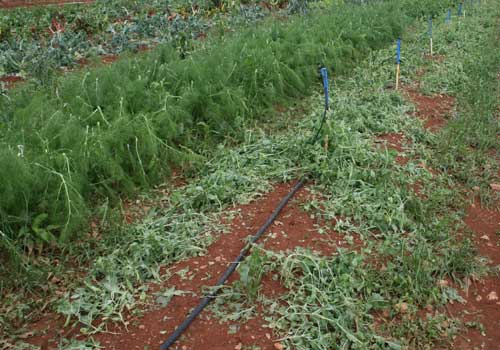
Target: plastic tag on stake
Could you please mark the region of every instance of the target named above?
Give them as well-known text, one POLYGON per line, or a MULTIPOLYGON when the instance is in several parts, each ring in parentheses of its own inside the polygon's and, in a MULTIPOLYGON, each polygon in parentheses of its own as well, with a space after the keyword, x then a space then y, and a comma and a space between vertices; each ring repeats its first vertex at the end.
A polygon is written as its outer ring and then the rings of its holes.
POLYGON ((401 40, 399 37, 397 41, 396 59, 396 64, 398 64, 398 66, 401 62, 401 40))
POLYGON ((430 38, 431 36, 431 39, 433 35, 432 22, 432 16, 430 16, 428 22, 428 34, 430 38))
POLYGON ((325 110, 328 110, 329 108, 329 87, 328 74, 327 69, 323 67, 323 68, 320 69, 320 73, 322 78, 324 91, 325 103, 325 110))
POLYGON ((459 17, 462 16, 462 3, 459 3, 458 10, 458 15, 459 17))
POLYGON ((448 9, 448 10, 445 22, 448 23, 450 23, 451 19, 451 9, 448 9))

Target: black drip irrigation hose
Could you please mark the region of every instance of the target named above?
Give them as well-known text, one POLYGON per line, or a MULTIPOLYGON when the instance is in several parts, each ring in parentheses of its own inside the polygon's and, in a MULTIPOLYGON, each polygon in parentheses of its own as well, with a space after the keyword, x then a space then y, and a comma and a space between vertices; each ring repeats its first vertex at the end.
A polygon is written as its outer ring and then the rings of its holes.
MULTIPOLYGON (((252 246, 266 231, 275 220, 292 197, 302 188, 306 181, 306 177, 302 177, 295 185, 292 189, 281 201, 278 206, 264 224, 250 240, 250 241, 241 251, 236 259, 219 279, 214 287, 221 287, 236 269, 248 253, 252 246)), ((216 289, 207 296, 203 298, 197 306, 184 321, 166 341, 160 347, 161 350, 168 350, 177 340, 202 311, 216 296, 218 290, 216 289)))
POLYGON ((311 139, 310 144, 313 144, 317 142, 318 140, 322 129, 325 121, 326 121, 327 111, 329 110, 325 109, 321 118, 320 124, 314 137, 311 139))
MULTIPOLYGON (((244 259, 250 250, 252 246, 267 230, 276 219, 293 196, 302 188, 306 181, 306 177, 304 175, 294 186, 291 190, 280 202, 268 219, 250 239, 250 240, 240 252, 237 258, 231 264, 217 282, 213 291, 208 295, 204 297, 196 307, 189 315, 160 347, 161 350, 168 350, 178 339, 182 334, 210 302, 215 299, 219 289, 228 279, 244 259)), ((325 97, 325 109, 321 119, 319 127, 310 142, 312 144, 317 141, 324 124, 329 107, 328 100, 328 78, 326 68, 320 68, 320 72, 323 82, 325 97)))

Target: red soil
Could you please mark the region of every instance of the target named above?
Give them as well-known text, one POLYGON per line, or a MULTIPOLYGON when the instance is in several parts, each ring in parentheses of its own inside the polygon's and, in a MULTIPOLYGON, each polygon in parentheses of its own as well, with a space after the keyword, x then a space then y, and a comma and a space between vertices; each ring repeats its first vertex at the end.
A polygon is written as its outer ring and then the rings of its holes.
POLYGON ((18 83, 24 81, 24 78, 17 76, 0 76, 0 82, 4 82, 5 83, 7 88, 11 88, 17 84, 18 83))
POLYGON ((425 54, 424 56, 427 60, 436 62, 440 63, 444 61, 446 57, 446 56, 434 54, 435 55, 425 54))
POLYGON ((389 149, 397 151, 399 153, 403 152, 403 147, 404 135, 401 133, 388 133, 377 136, 377 141, 383 144, 389 149))
POLYGON ((489 258, 492 266, 500 265, 500 207, 495 209, 488 209, 483 207, 477 198, 472 205, 468 208, 465 220, 466 225, 474 232, 474 242, 481 255, 489 258))
POLYGON ((462 297, 466 300, 465 304, 457 303, 447 305, 447 308, 451 315, 460 319, 467 327, 460 335, 455 338, 452 349, 457 350, 474 350, 478 349, 491 350, 500 349, 500 303, 498 299, 500 295, 500 279, 496 276, 492 276, 471 285, 467 291, 461 293, 462 297))
POLYGON ((416 116, 424 122, 424 127, 433 132, 437 131, 443 127, 446 123, 447 119, 451 114, 455 101, 455 97, 444 95, 427 96, 423 95, 413 88, 408 87, 405 88, 405 92, 408 97, 415 105, 417 109, 416 116))
POLYGON ((109 64, 115 62, 119 59, 119 57, 118 55, 114 55, 110 54, 111 55, 106 55, 102 57, 101 61, 105 64, 109 64))
POLYGON ((404 135, 401 133, 388 133, 377 136, 376 143, 380 144, 384 147, 389 150, 395 151, 399 154, 396 157, 396 162, 401 165, 406 165, 410 159, 400 154, 404 152, 404 145, 406 142, 404 135))
MULTIPOLYGON (((168 269, 163 269, 162 274, 172 276, 162 284, 151 285, 148 295, 172 287, 188 293, 181 296, 174 296, 167 307, 146 310, 143 317, 126 315, 127 329, 122 325, 112 325, 109 329, 110 333, 97 334, 94 338, 106 349, 144 349, 145 345, 152 349, 157 348, 174 330, 184 319, 188 313, 199 301, 206 286, 212 286, 245 245, 246 238, 255 233, 294 184, 279 184, 272 192, 249 204, 240 206, 235 209, 237 214, 230 224, 230 233, 220 235, 218 240, 209 247, 206 255, 192 258, 175 264, 168 269), (181 277, 181 271, 185 271, 185 276, 181 277)), ((299 207, 313 195, 306 189, 302 189, 284 210, 261 241, 266 249, 278 251, 291 250, 298 246, 308 248, 322 254, 329 255, 336 253, 337 247, 350 247, 341 234, 328 230, 320 235, 318 221, 299 207)), ((243 346, 259 345, 262 350, 275 349, 276 342, 270 329, 265 328, 266 323, 263 318, 263 311, 258 309, 257 316, 246 322, 230 323, 220 323, 206 309, 186 332, 176 346, 180 349, 204 349, 233 350, 243 346), (236 333, 229 332, 231 326, 238 328, 236 333)), ((277 298, 287 290, 271 276, 264 276, 259 292, 268 297, 277 298)), ((56 349, 56 343, 48 338, 54 338, 55 331, 48 335, 31 339, 31 343, 37 345, 47 344, 56 349)), ((57 322, 45 322, 41 328, 39 324, 33 329, 58 329, 57 322)), ((239 278, 236 273, 229 279, 228 283, 236 282, 239 278)), ((361 244, 359 238, 355 236, 355 245, 361 244)), ((80 335, 76 338, 85 338, 80 335)))
POLYGON ((411 188, 416 195, 418 197, 423 200, 427 200, 427 196, 422 193, 423 189, 423 187, 422 182, 418 181, 417 181, 413 184, 412 184, 411 188))
MULTIPOLYGON (((500 280, 498 276, 492 275, 483 280, 472 283, 466 291, 462 292, 462 296, 466 301, 465 305, 457 303, 448 305, 448 309, 451 314, 459 318, 465 323, 469 325, 464 333, 455 339, 453 349, 460 350, 469 350, 482 349, 489 350, 500 349, 500 280), (478 326, 484 327, 482 332, 478 326)), ((489 259, 489 263, 492 267, 500 265, 500 210, 482 208, 480 200, 475 200, 468 210, 464 221, 473 234, 474 243, 480 255, 489 259)))

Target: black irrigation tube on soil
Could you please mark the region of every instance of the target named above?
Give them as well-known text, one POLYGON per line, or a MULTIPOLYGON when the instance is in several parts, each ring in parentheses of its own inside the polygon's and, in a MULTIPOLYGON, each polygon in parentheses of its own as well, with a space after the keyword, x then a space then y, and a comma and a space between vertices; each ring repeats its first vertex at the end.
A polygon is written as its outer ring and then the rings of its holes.
POLYGON ((250 240, 248 244, 243 248, 238 256, 235 260, 218 280, 215 286, 216 290, 210 293, 208 296, 204 297, 194 310, 189 315, 178 327, 166 341, 160 347, 161 350, 168 350, 177 340, 209 303, 215 298, 218 291, 218 287, 222 286, 228 279, 248 253, 253 245, 266 231, 275 220, 293 196, 302 188, 306 181, 305 176, 297 182, 288 194, 284 197, 271 215, 264 224, 250 240))

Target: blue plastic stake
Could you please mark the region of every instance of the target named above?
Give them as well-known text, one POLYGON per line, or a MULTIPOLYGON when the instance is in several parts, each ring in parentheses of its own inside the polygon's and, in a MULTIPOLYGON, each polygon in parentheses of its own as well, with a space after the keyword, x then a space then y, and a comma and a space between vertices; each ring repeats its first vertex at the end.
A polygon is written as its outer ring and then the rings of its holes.
POLYGON ((327 69, 326 68, 322 68, 321 67, 320 72, 322 78, 324 91, 325 101, 325 110, 328 110, 329 108, 329 85, 327 69))
POLYGON ((447 15, 445 21, 446 23, 450 23, 451 21, 451 15, 452 15, 451 13, 451 9, 448 9, 447 15))
POLYGON ((401 62, 401 40, 402 39, 398 38, 397 43, 396 61, 396 63, 399 65, 401 62))
POLYGON ((458 10, 458 15, 459 17, 462 16, 462 3, 459 3, 458 10))
POLYGON ((401 40, 402 39, 398 38, 397 43, 396 62, 397 63, 396 70, 396 90, 400 89, 399 88, 400 67, 401 59, 401 40))

